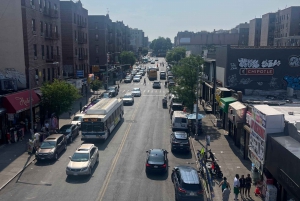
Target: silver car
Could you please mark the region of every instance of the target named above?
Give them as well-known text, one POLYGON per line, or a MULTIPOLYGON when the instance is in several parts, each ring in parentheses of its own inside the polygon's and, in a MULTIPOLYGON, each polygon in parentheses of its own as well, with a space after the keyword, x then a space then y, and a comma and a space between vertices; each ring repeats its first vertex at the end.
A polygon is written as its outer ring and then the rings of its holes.
POLYGON ((133 96, 137 96, 140 97, 141 96, 141 92, 140 88, 133 88, 131 92, 133 96))
POLYGON ((128 93, 126 93, 122 99, 123 99, 123 105, 129 104, 133 105, 134 103, 134 96, 132 94, 128 93))
POLYGON ((99 155, 98 148, 93 144, 83 144, 75 151, 74 155, 69 157, 70 161, 68 165, 67 164, 66 173, 68 175, 75 175, 73 176, 82 175, 91 175, 94 165, 99 162, 99 155))

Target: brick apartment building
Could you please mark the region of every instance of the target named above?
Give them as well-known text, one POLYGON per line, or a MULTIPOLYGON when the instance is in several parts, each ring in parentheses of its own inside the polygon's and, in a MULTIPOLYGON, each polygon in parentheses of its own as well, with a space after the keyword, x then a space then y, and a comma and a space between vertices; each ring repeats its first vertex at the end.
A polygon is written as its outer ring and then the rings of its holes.
POLYGON ((86 77, 89 72, 89 60, 88 53, 89 49, 88 36, 88 11, 82 7, 82 3, 79 1, 75 3, 72 1, 61 1, 60 4, 61 17, 62 49, 62 53, 63 57, 62 59, 64 76, 69 77, 76 77, 74 78, 86 77))
POLYGON ((260 46, 261 29, 261 25, 262 19, 260 18, 257 18, 250 20, 249 27, 249 33, 248 46, 260 46))
POLYGON ((274 46, 300 46, 300 6, 293 6, 283 10, 279 10, 276 14, 275 27, 275 31, 274 46))
POLYGON ((274 44, 274 39, 275 25, 276 13, 269 13, 262 15, 261 30, 260 42, 260 46, 273 46, 274 44))
POLYGON ((52 81, 53 79, 61 76, 61 36, 60 6, 59 0, 21 0, 24 45, 25 64, 27 75, 27 80, 31 81, 31 86, 32 88, 41 86, 44 82, 52 81))

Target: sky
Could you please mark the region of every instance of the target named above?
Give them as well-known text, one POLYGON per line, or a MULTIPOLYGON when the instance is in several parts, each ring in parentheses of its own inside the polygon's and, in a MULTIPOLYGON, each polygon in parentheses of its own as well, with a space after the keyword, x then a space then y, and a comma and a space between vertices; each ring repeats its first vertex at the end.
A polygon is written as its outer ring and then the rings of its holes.
POLYGON ((146 1, 140 0, 81 0, 83 7, 88 10, 89 15, 105 15, 108 13, 112 21, 123 21, 124 24, 132 28, 137 28, 143 30, 146 36, 148 36, 150 41, 159 37, 169 37, 172 42, 179 31, 188 31, 199 32, 203 30, 208 31, 218 30, 220 29, 227 30, 233 28, 238 24, 248 22, 252 19, 259 18, 264 14, 281 10, 291 6, 300 6, 300 0, 150 0, 146 1))

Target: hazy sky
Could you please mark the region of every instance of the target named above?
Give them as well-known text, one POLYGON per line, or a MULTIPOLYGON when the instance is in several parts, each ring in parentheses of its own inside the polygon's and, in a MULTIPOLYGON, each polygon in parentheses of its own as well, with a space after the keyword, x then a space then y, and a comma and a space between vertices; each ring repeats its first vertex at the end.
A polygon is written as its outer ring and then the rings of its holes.
POLYGON ((125 25, 129 25, 129 27, 141 29, 145 32, 145 36, 148 36, 150 41, 160 36, 170 38, 172 42, 178 31, 185 31, 185 30, 197 32, 202 30, 211 31, 221 29, 230 29, 241 23, 248 22, 255 17, 258 18, 267 13, 272 12, 292 6, 300 6, 300 0, 149 0, 147 1, 141 0, 81 0, 82 4, 88 11, 90 15, 105 15, 109 9, 110 18, 114 21, 123 21, 125 25))

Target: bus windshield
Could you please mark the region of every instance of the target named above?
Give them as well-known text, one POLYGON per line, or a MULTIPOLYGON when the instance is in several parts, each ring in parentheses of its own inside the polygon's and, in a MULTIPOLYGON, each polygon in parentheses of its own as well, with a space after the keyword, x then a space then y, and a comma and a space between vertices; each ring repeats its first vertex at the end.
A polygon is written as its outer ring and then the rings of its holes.
POLYGON ((100 132, 104 131, 104 123, 102 122, 82 122, 81 126, 82 132, 100 132))

